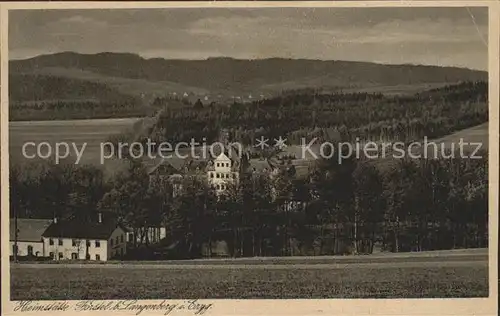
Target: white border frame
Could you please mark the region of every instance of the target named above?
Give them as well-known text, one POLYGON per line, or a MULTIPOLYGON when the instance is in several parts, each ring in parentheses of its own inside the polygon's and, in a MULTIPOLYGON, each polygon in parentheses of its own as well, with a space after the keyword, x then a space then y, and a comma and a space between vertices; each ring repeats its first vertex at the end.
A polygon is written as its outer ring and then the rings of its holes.
MULTIPOLYGON (((230 315, 312 315, 327 314, 352 315, 497 315, 498 271, 498 229, 499 127, 499 20, 500 1, 420 1, 395 1, 287 2, 245 2, 241 1, 227 2, 113 2, 13 2, 0 3, 1 105, 1 202, 1 232, 2 240, 1 251, 2 315, 13 315, 13 304, 10 300, 9 245, 9 211, 8 176, 9 172, 8 135, 8 9, 67 9, 106 8, 171 8, 178 7, 191 8, 236 7, 240 8, 291 7, 425 7, 474 7, 485 6, 489 8, 489 166, 489 298, 453 299, 355 299, 275 300, 202 300, 203 302, 214 303, 214 307, 205 314, 230 315)), ((140 315, 162 315, 162 312, 144 312, 140 315)), ((133 312, 116 312, 110 312, 119 315, 134 315, 133 312)), ((97 315, 105 312, 86 312, 87 315, 97 315)), ((37 312, 22 312, 27 315, 35 315, 37 312)), ((73 306, 78 301, 66 301, 73 306)), ((49 315, 61 313, 50 311, 49 315)), ((178 299, 171 302, 184 302, 178 299)), ((176 310, 175 314, 182 314, 176 310)))

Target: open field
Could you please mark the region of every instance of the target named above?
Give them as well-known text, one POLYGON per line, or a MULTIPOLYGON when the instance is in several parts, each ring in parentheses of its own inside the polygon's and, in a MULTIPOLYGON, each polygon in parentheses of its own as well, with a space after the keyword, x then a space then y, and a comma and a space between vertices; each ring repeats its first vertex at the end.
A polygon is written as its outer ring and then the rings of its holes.
POLYGON ((376 263, 381 264, 405 264, 442 262, 445 257, 447 262, 459 262, 480 261, 484 262, 488 260, 488 249, 484 248, 473 248, 469 249, 440 250, 434 251, 393 253, 385 252, 368 255, 352 256, 354 255, 344 256, 340 255, 330 256, 304 256, 282 257, 254 257, 232 258, 209 258, 178 260, 144 261, 113 261, 101 262, 85 261, 79 262, 57 261, 19 262, 24 267, 35 267, 54 268, 64 266, 81 267, 113 267, 113 264, 118 264, 124 267, 156 267, 161 268, 166 266, 170 267, 174 266, 190 267, 219 266, 226 267, 236 266, 241 268, 243 266, 262 266, 267 267, 271 265, 313 265, 354 264, 363 265, 376 263))
MULTIPOLYGON (((117 134, 132 128, 139 118, 129 118, 125 119, 105 119, 83 120, 51 121, 23 121, 9 122, 9 151, 11 159, 17 162, 30 161, 30 159, 25 158, 22 153, 22 146, 27 142, 33 142, 37 144, 44 142, 48 142, 53 148, 57 142, 76 143, 74 144, 81 151, 82 146, 86 145, 80 164, 100 165, 100 144, 107 141, 110 135, 117 134)), ((111 173, 123 167, 123 162, 116 160, 106 160, 104 165, 105 169, 111 173)), ((71 153, 75 154, 73 148, 71 153)))
POLYGON ((483 124, 479 125, 459 131, 433 141, 439 144, 442 143, 448 149, 452 147, 451 144, 455 144, 456 147, 462 138, 464 142, 475 143, 481 143, 484 150, 488 149, 489 143, 488 122, 483 124))
POLYGON ((208 260, 163 264, 159 262, 148 264, 137 263, 119 264, 17 264, 11 266, 11 300, 36 299, 107 299, 206 298, 399 298, 434 297, 488 297, 488 263, 486 250, 475 250, 455 253, 432 253, 413 255, 398 255, 333 258, 324 257, 315 263, 307 258, 283 258, 280 263, 272 262, 278 259, 263 259, 249 258, 253 263, 245 263, 245 259, 229 260, 222 264, 215 264, 216 260, 208 260))
POLYGON ((80 69, 59 67, 45 67, 47 68, 38 69, 32 72, 34 74, 49 75, 58 76, 66 78, 73 78, 106 84, 116 89, 122 93, 133 95, 150 94, 163 95, 169 92, 176 92, 180 95, 185 91, 192 91, 192 92, 200 95, 210 93, 206 89, 202 89, 190 86, 167 81, 149 81, 145 79, 140 79, 110 76, 80 69))

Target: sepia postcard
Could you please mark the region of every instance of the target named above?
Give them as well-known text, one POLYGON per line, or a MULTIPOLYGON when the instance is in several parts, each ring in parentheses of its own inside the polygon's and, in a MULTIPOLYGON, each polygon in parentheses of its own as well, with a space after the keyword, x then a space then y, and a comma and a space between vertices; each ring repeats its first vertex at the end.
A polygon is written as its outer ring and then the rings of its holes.
POLYGON ((0 4, 1 54, 1 158, 2 314, 7 315, 105 315, 498 315, 499 72, 500 2, 488 1, 186 2, 9 2, 0 4))

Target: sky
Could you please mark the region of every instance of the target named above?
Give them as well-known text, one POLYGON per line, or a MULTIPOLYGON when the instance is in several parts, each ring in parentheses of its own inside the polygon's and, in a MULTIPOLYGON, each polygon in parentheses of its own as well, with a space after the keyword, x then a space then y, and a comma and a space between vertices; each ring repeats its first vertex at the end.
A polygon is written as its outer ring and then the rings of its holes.
POLYGON ((365 61, 392 64, 417 64, 464 67, 474 69, 487 70, 488 8, 266 8, 240 9, 216 8, 172 8, 166 9, 34 10, 17 10, 9 12, 9 59, 23 59, 45 54, 67 51, 83 53, 116 52, 136 53, 145 58, 188 59, 204 59, 210 57, 229 57, 245 59, 257 59, 274 57, 332 60, 365 61))

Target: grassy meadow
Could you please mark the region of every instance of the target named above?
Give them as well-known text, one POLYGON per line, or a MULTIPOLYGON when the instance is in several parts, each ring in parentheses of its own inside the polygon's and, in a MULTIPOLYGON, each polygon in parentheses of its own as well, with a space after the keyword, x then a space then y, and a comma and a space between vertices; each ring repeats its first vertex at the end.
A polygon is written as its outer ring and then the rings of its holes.
POLYGON ((245 298, 249 299, 266 298, 385 298, 478 297, 488 296, 488 279, 487 266, 480 264, 469 266, 429 266, 421 265, 385 267, 376 266, 331 268, 319 268, 297 269, 285 266, 270 268, 225 268, 193 269, 177 268, 169 269, 114 266, 110 268, 15 268, 11 270, 11 300, 63 299, 153 299, 168 298, 173 299, 196 298, 245 298))
POLYGON ((488 296, 488 258, 487 249, 466 249, 462 250, 410 253, 396 253, 354 257, 350 256, 251 258, 137 262, 138 261, 76 264, 72 263, 48 264, 11 264, 11 300, 50 299, 137 299, 232 298, 260 299, 265 298, 391 298, 483 297, 488 296))
MULTIPOLYGON (((134 118, 127 119, 106 119, 84 120, 54 121, 29 121, 9 122, 9 147, 10 159, 18 163, 29 162, 34 160, 25 158, 22 153, 22 146, 27 142, 33 142, 36 144, 43 142, 47 142, 54 148, 56 143, 60 142, 74 143, 79 151, 85 143, 86 146, 79 164, 87 164, 97 166, 101 166, 110 176, 117 171, 125 167, 125 163, 116 159, 107 159, 103 165, 100 164, 100 144, 107 141, 109 136, 118 134, 133 128, 135 123, 140 119, 134 118)), ((75 158, 74 149, 71 149, 71 157, 75 158)), ((28 153, 32 155, 34 150, 31 146, 28 153)), ((53 161, 53 157, 49 158, 53 161)))

